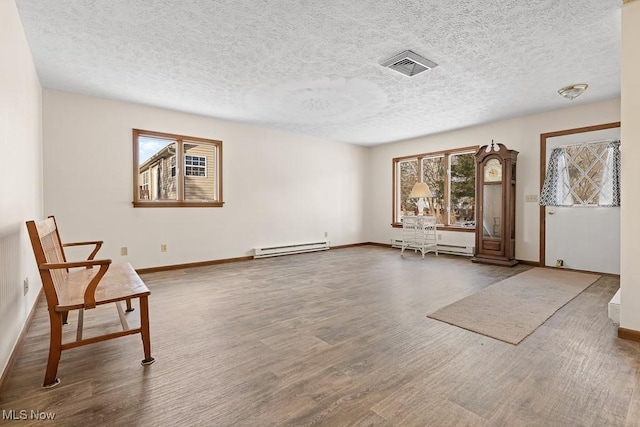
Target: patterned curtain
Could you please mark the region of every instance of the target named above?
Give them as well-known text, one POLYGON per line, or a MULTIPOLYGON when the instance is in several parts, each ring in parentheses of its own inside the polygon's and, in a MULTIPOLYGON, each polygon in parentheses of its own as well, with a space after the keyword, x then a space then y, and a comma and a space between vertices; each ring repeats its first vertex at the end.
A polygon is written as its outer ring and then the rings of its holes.
POLYGON ((620 141, 612 141, 607 144, 607 157, 605 163, 601 188, 599 194, 598 206, 613 207, 620 206, 620 141))
POLYGON ((596 206, 609 207, 620 206, 620 141, 601 141, 584 144, 578 144, 553 149, 551 154, 545 179, 540 198, 540 205, 547 206, 596 206))
POLYGON ((564 148, 555 148, 552 151, 548 164, 547 172, 541 193, 540 200, 540 205, 547 206, 573 206, 573 201, 570 190, 570 184, 564 148))

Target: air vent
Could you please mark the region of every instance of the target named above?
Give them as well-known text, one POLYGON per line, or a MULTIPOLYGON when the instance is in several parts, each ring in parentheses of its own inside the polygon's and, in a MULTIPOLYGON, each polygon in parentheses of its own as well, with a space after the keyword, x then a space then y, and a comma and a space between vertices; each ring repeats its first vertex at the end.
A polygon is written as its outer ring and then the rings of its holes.
POLYGON ((382 66, 392 69, 406 76, 411 77, 435 67, 437 67, 437 64, 409 50, 407 50, 381 63, 382 66))

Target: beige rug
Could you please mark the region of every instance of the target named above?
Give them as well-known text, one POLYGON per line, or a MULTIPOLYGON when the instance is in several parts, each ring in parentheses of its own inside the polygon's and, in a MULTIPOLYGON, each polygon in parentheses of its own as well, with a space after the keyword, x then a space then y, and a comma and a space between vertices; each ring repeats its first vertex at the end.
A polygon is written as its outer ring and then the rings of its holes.
POLYGON ((558 310, 596 281, 600 276, 592 274, 543 268, 533 268, 492 285, 483 290, 447 306, 427 316, 435 319, 512 344, 516 345, 533 332, 558 310))

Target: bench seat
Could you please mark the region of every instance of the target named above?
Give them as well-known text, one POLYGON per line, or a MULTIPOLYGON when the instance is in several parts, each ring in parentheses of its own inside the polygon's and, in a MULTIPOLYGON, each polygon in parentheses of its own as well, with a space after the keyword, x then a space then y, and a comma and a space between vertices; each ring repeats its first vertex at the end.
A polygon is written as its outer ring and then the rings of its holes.
MULTIPOLYGON (((96 305, 106 304, 133 298, 150 295, 150 291, 129 263, 112 263, 107 271, 101 279, 95 291, 95 301, 96 305)), ((69 271, 65 281, 55 285, 58 298, 58 303, 55 308, 56 311, 62 312, 84 308, 84 295, 87 287, 92 278, 97 274, 97 270, 84 268, 69 271)))
POLYGON ((54 216, 41 221, 26 221, 27 227, 47 302, 50 324, 50 337, 49 354, 43 387, 52 387, 58 384, 57 371, 62 351, 106 340, 139 333, 142 339, 144 358, 141 363, 146 366, 152 364, 149 324, 148 298, 150 291, 129 263, 114 263, 109 259, 94 259, 102 245, 103 241, 95 241, 68 243, 62 244, 54 216), (107 303, 115 303, 122 327, 122 331, 86 338, 82 336, 84 310, 88 310, 107 303), (62 343, 62 329, 67 320, 69 312, 78 310, 76 341, 62 343), (92 245, 96 246, 85 261, 68 261, 64 252, 64 247, 92 245), (133 311, 131 299, 139 299, 140 328, 130 329, 121 302, 126 302, 128 312, 133 311))

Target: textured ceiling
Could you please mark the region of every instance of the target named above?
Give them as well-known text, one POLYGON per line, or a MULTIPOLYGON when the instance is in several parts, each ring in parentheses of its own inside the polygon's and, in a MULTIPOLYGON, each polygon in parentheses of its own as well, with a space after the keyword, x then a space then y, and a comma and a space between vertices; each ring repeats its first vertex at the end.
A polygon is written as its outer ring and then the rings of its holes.
POLYGON ((215 0, 109 0, 16 0, 43 87, 116 99, 267 126, 357 144, 372 145, 616 97, 620 95, 620 0, 215 0), (378 65, 386 59, 408 48, 437 63, 438 67, 410 78, 378 65), (589 83, 589 90, 572 102, 557 95, 558 88, 575 83, 589 83))

